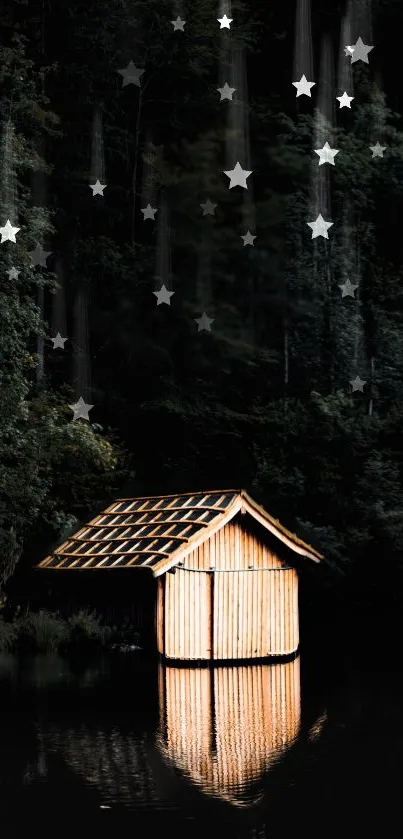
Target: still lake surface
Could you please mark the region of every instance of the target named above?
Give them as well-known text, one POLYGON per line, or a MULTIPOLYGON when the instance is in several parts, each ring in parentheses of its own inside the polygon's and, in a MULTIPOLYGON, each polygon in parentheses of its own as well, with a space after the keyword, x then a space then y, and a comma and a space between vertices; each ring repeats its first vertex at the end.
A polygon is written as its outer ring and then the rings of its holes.
POLYGON ((139 653, 102 655, 78 664, 54 654, 19 658, 4 654, 0 655, 0 793, 2 836, 21 836, 26 828, 59 835, 72 832, 78 837, 85 834, 147 836, 163 831, 180 837, 221 836, 263 839, 297 833, 334 835, 373 832, 378 822, 383 832, 400 820, 403 743, 403 669, 399 657, 386 665, 323 651, 318 655, 304 653, 290 663, 260 666, 188 669, 165 667, 139 653))

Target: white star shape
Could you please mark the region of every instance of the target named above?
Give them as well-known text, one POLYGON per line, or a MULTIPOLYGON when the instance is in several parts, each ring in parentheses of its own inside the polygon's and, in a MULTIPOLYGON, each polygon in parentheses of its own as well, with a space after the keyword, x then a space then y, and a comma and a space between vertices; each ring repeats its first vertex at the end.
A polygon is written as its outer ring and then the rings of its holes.
POLYGON ((352 46, 346 46, 344 49, 345 55, 350 58, 354 51, 354 46, 350 45, 352 46))
POLYGON ((172 291, 167 290, 166 286, 163 284, 158 292, 153 292, 157 299, 157 305, 165 304, 170 305, 170 299, 175 292, 170 292, 172 291))
POLYGON ((90 187, 93 191, 93 196, 97 195, 101 195, 103 198, 103 191, 106 187, 106 184, 101 184, 99 180, 97 180, 95 184, 90 185, 90 187))
POLYGON ((346 297, 344 296, 349 296, 354 297, 355 290, 358 288, 358 284, 352 284, 350 280, 348 278, 344 284, 340 284, 339 287, 342 291, 342 298, 346 297))
POLYGON ((7 271, 9 279, 12 280, 17 280, 19 275, 20 271, 18 271, 13 267, 7 271))
POLYGON ((319 166, 329 162, 331 165, 335 165, 334 159, 335 155, 339 153, 339 150, 331 149, 328 142, 326 142, 322 149, 315 149, 315 153, 319 155, 319 166))
POLYGON ((254 241, 256 237, 256 235, 250 234, 252 233, 248 230, 246 234, 242 236, 241 237, 243 241, 244 246, 249 245, 254 246, 254 241))
POLYGON ((300 80, 292 83, 297 89, 296 98, 297 98, 301 95, 306 95, 311 97, 311 88, 317 83, 308 82, 305 75, 303 75, 300 80))
POLYGON ((64 344, 68 339, 61 336, 60 332, 58 332, 55 337, 51 339, 53 343, 53 349, 60 348, 64 349, 64 344))
POLYGON ((372 156, 373 158, 378 157, 383 158, 383 154, 387 147, 383 147, 379 144, 378 140, 377 143, 373 146, 369 147, 372 152, 372 156))
POLYGON ((198 332, 203 331, 211 331, 211 325, 215 320, 211 318, 204 312, 200 318, 194 318, 194 320, 198 325, 198 332))
POLYGON ((1 244, 6 241, 10 241, 16 244, 16 234, 19 232, 20 228, 12 226, 10 220, 7 220, 6 224, 2 227, 0 227, 1 240, 1 244))
POLYGON ((233 19, 229 19, 225 13, 224 15, 221 19, 217 19, 217 20, 220 24, 220 29, 226 28, 230 29, 230 25, 233 21, 233 19))
POLYGON ((174 28, 174 31, 180 31, 184 32, 184 26, 186 25, 186 21, 181 19, 179 16, 175 20, 171 21, 172 24, 174 28))
POLYGON ((353 48, 351 55, 351 64, 361 60, 369 65, 368 53, 375 47, 371 46, 365 45, 360 36, 353 48))
POLYGON ((206 202, 200 204, 200 206, 203 210, 203 216, 208 215, 215 215, 215 210, 217 206, 217 204, 212 203, 209 198, 208 200, 207 198, 206 202))
POLYGON ((143 220, 145 220, 150 219, 155 220, 155 213, 159 211, 158 210, 157 208, 152 208, 150 204, 148 204, 146 208, 140 210, 143 214, 143 220))
POLYGON ((321 236, 327 239, 329 238, 327 230, 334 224, 331 222, 326 222, 323 218, 321 214, 319 214, 316 220, 310 223, 306 223, 312 228, 312 239, 316 238, 321 236))
POLYGON ((220 88, 217 88, 217 90, 220 94, 220 101, 223 101, 225 99, 232 101, 232 98, 233 94, 236 90, 236 88, 232 88, 227 84, 229 83, 225 82, 224 86, 220 88))
POLYGON ((340 104, 340 108, 347 107, 351 109, 351 101, 356 97, 349 96, 346 91, 340 97, 336 97, 340 104))
POLYGON ((86 403, 81 396, 78 401, 73 405, 68 406, 74 411, 73 421, 82 418, 89 421, 89 415, 88 417, 89 412, 94 406, 86 403))
POLYGON ((243 170, 239 162, 237 162, 233 170, 228 170, 223 173, 230 178, 229 190, 230 189, 236 186, 240 186, 247 189, 246 179, 249 177, 253 170, 249 171, 247 170, 243 170))
POLYGON ((39 265, 46 268, 47 266, 46 261, 49 256, 53 252, 45 252, 41 246, 38 243, 36 247, 33 251, 29 252, 29 255, 32 261, 34 266, 39 265))
POLYGON ((140 76, 145 72, 144 69, 138 69, 132 61, 130 61, 126 68, 116 71, 123 76, 123 83, 122 88, 130 84, 134 84, 140 87, 140 76))
POLYGON ((366 384, 366 381, 361 380, 359 376, 356 376, 354 380, 350 380, 350 384, 352 387, 352 392, 359 391, 363 392, 364 385, 366 384))

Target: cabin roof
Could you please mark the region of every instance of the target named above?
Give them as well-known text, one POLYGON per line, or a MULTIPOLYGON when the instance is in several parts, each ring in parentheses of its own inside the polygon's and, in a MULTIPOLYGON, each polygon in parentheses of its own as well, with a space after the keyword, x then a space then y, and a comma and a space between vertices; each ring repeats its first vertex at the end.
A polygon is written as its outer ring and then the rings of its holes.
POLYGON ((37 565, 38 569, 87 569, 150 568, 154 576, 158 577, 180 562, 193 550, 209 538, 241 511, 247 513, 273 535, 294 552, 318 562, 324 557, 317 551, 284 528, 277 520, 273 518, 243 490, 226 490, 117 500, 102 513, 94 518, 37 565))

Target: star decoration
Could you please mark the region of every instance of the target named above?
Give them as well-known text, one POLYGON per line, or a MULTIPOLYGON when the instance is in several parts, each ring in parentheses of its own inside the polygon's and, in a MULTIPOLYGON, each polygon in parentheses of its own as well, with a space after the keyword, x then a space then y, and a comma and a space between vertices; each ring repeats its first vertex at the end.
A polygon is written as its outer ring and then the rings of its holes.
POLYGON ((254 246, 254 240, 256 237, 256 235, 252 235, 249 230, 248 230, 246 234, 242 236, 241 237, 243 241, 244 246, 249 245, 254 246))
POLYGON ((211 318, 204 312, 200 318, 194 318, 194 320, 198 325, 198 332, 203 331, 211 331, 211 325, 215 320, 211 318))
POLYGON ((89 415, 88 417, 89 411, 95 406, 85 403, 81 396, 78 401, 73 405, 68 406, 74 411, 73 421, 82 418, 89 421, 89 415))
POLYGON ((348 278, 344 284, 340 284, 339 287, 342 291, 342 298, 346 297, 344 296, 349 296, 354 297, 355 290, 358 288, 358 284, 352 284, 350 280, 348 278))
POLYGON ((346 46, 344 49, 345 55, 350 58, 354 51, 355 46, 346 46))
POLYGON ((161 305, 163 303, 170 305, 170 299, 175 292, 169 291, 164 284, 163 284, 158 292, 152 292, 157 298, 157 305, 161 305))
POLYGON ((13 266, 11 269, 7 271, 9 279, 10 280, 17 280, 20 272, 21 271, 17 271, 13 266))
POLYGON ((233 94, 236 90, 236 88, 232 88, 229 86, 227 82, 225 82, 224 86, 221 88, 217 88, 217 90, 220 94, 220 101, 223 101, 225 99, 232 101, 232 98, 233 94))
POLYGON ((226 28, 230 29, 230 25, 233 20, 234 19, 229 19, 226 14, 221 19, 217 19, 217 20, 220 24, 220 29, 226 28))
POLYGON ((51 339, 53 343, 53 349, 59 348, 64 349, 64 344, 68 339, 61 336, 60 332, 58 332, 55 337, 51 339))
POLYGON ((331 222, 326 222, 320 213, 315 221, 307 224, 311 227, 312 231, 312 239, 316 238, 321 236, 328 239, 328 229, 334 224, 331 222))
POLYGON ((328 142, 326 142, 322 149, 316 149, 315 152, 319 157, 319 166, 329 162, 331 165, 335 165, 334 159, 335 155, 339 153, 339 150, 335 150, 330 148, 328 142))
POLYGON ((361 60, 369 65, 368 54, 375 47, 371 46, 365 45, 360 36, 353 48, 351 55, 351 64, 361 60))
POLYGON ((379 144, 378 140, 377 143, 373 146, 369 147, 372 152, 372 156, 373 158, 378 157, 383 158, 383 154, 387 147, 383 147, 379 144))
POLYGON ((50 254, 51 256, 51 252, 45 252, 42 247, 38 244, 34 250, 28 253, 32 261, 34 266, 38 265, 47 268, 46 261, 50 254))
POLYGON ((351 97, 346 93, 348 92, 344 92, 341 97, 336 97, 340 104, 340 108, 347 107, 351 109, 351 101, 356 97, 351 97))
POLYGON ((350 380, 350 383, 352 387, 352 392, 359 391, 363 392, 364 385, 366 384, 366 381, 361 380, 359 376, 356 376, 354 380, 350 380))
POLYGON ((125 69, 119 70, 118 69, 118 73, 122 75, 123 79, 123 83, 122 88, 130 84, 134 84, 140 87, 140 76, 144 73, 144 69, 138 69, 131 60, 125 69))
POLYGON ((10 220, 7 221, 4 227, 0 227, 1 240, 1 244, 6 241, 10 241, 16 244, 16 234, 19 232, 20 228, 12 226, 10 220))
POLYGON ((155 213, 159 211, 158 210, 157 208, 152 208, 150 204, 148 204, 146 208, 140 210, 143 214, 143 220, 145 220, 150 219, 155 220, 155 213))
POLYGON ((174 31, 180 31, 184 32, 184 26, 186 25, 186 21, 182 20, 179 16, 175 19, 177 20, 171 21, 171 22, 174 28, 174 31))
POLYGON ((99 180, 97 180, 95 184, 90 185, 90 187, 93 191, 93 196, 97 195, 101 195, 103 198, 103 191, 106 187, 106 185, 101 184, 99 180))
POLYGON ((215 210, 217 206, 217 204, 213 204, 210 200, 211 199, 207 199, 206 202, 200 204, 200 206, 203 210, 203 216, 208 215, 215 215, 215 210))
POLYGON ((306 95, 311 97, 311 88, 317 83, 308 82, 305 75, 303 75, 299 82, 293 82, 292 84, 296 87, 297 91, 296 97, 298 98, 301 95, 306 95))
POLYGON ((237 162, 233 170, 224 171, 224 174, 231 179, 230 180, 229 189, 230 189, 236 186, 240 186, 247 189, 246 179, 252 174, 252 170, 250 171, 242 169, 239 162, 237 162))

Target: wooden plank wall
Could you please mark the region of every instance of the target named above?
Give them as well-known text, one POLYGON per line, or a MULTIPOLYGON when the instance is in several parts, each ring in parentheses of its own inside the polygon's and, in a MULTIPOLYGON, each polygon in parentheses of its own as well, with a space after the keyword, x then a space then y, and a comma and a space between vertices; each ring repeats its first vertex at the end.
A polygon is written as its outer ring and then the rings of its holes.
MULTIPOLYGON (((297 651, 299 643, 298 597, 298 577, 294 568, 286 569, 282 561, 243 526, 241 518, 228 524, 188 556, 184 562, 185 571, 177 567, 174 574, 165 574, 165 654, 168 658, 192 660, 213 660, 251 659, 274 655, 286 655, 297 651)), ((162 612, 163 596, 161 592, 158 601, 158 650, 162 652, 162 612)))
POLYGON ((294 652, 298 647, 298 578, 294 569, 278 571, 251 571, 215 574, 214 622, 214 659, 250 659, 274 655, 285 655, 294 652))
MULTIPOLYGON (((210 641, 210 584, 209 575, 189 572, 177 569, 174 575, 167 573, 165 577, 165 608, 164 612, 165 630, 165 655, 169 658, 189 660, 205 660, 211 658, 210 641)), ((161 639, 158 644, 159 649, 161 645, 161 639)))
POLYGON ((164 605, 166 576, 157 578, 157 590, 156 613, 156 631, 157 649, 160 654, 165 654, 164 642, 165 628, 165 612, 164 605))
POLYGON ((234 800, 261 777, 270 764, 292 744, 298 735, 301 722, 300 677, 300 658, 284 664, 231 667, 226 666, 209 669, 186 669, 160 665, 159 675, 160 687, 160 726, 157 739, 158 747, 164 757, 207 793, 234 800))

